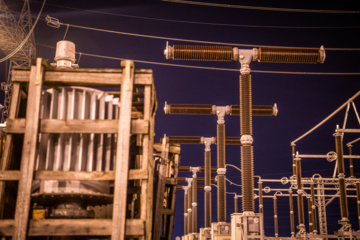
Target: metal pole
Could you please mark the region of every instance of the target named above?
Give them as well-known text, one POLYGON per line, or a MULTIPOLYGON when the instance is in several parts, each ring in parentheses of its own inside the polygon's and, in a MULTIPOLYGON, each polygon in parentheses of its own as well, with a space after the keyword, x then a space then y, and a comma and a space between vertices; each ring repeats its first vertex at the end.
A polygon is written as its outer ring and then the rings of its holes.
POLYGON ((301 233, 305 232, 304 217, 304 211, 303 196, 303 192, 301 180, 301 174, 302 176, 301 169, 301 158, 295 157, 296 167, 296 171, 297 189, 298 196, 297 194, 298 209, 298 213, 299 229, 301 233))
POLYGON ((311 184, 311 200, 312 205, 311 207, 312 213, 313 233, 316 234, 317 234, 318 230, 317 223, 317 215, 316 211, 315 196, 315 189, 314 184, 311 184))
POLYGON ((277 202, 276 193, 273 198, 274 214, 274 223, 275 237, 278 237, 278 222, 277 207, 277 202))
POLYGON ((258 185, 259 191, 259 213, 263 214, 263 192, 262 183, 259 179, 258 185))
POLYGON ((295 235, 295 223, 294 214, 293 199, 292 190, 290 190, 289 193, 289 198, 290 214, 290 218, 291 232, 291 236, 294 237, 295 235))
POLYGON ((313 221, 312 212, 311 205, 312 207, 312 202, 310 197, 307 198, 308 212, 308 216, 309 228, 309 232, 312 233, 313 231, 313 221))

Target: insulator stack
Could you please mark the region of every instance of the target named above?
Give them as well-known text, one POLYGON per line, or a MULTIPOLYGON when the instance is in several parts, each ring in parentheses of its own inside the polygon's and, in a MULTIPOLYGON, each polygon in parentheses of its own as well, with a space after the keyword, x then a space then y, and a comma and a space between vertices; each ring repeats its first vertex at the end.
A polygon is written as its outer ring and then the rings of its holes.
POLYGON ((357 205, 358 219, 359 229, 360 227, 360 183, 358 183, 360 182, 356 183, 356 187, 357 201, 357 205))
POLYGON ((316 211, 315 196, 315 189, 314 184, 311 184, 311 199, 312 207, 311 205, 312 215, 313 231, 316 235, 317 231, 317 215, 316 211))
MULTIPOLYGON (((241 145, 240 137, 226 137, 225 140, 225 144, 228 145, 241 145)), ((217 141, 217 138, 214 139, 217 141)))
POLYGON ((204 155, 205 161, 205 186, 207 187, 207 191, 205 188, 205 228, 210 228, 211 226, 211 181, 211 151, 205 151, 204 155))
POLYGON ((234 213, 238 213, 238 199, 236 195, 234 198, 234 213))
POLYGON ((297 194, 298 208, 298 218, 299 224, 302 228, 304 225, 304 221, 305 223, 304 216, 304 208, 303 197, 302 182, 302 178, 301 163, 301 159, 299 158, 295 158, 296 166, 296 176, 297 184, 298 192, 297 190, 298 196, 297 194))
POLYGON ((194 233, 197 232, 197 189, 197 178, 193 176, 192 187, 192 229, 194 233))
POLYGON ((172 47, 168 46, 167 50, 168 52, 167 58, 171 58, 177 60, 179 59, 184 60, 192 60, 215 61, 232 61, 234 57, 233 47, 221 46, 191 46, 175 45, 172 47))
POLYGON ((311 210, 312 203, 311 198, 307 198, 308 210, 308 217, 309 227, 309 231, 310 233, 313 232, 313 224, 312 209, 311 210))
POLYGON ((262 182, 260 182, 258 183, 259 193, 259 213, 263 213, 263 186, 262 182))
POLYGON ((295 234, 295 223, 294 214, 293 199, 293 195, 291 189, 289 192, 289 199, 290 215, 290 221, 291 231, 291 235, 294 236, 295 234))
POLYGON ((274 215, 274 227, 275 237, 278 237, 278 222, 277 207, 277 199, 275 195, 273 199, 274 215))
MULTIPOLYGON (((224 173, 218 173, 218 222, 226 222, 226 182, 224 173)), ((216 137, 217 145, 217 162, 218 172, 219 170, 220 169, 225 169, 225 124, 217 124, 217 139, 216 137)))
POLYGON ((202 144, 201 137, 193 136, 169 136, 168 138, 169 144, 202 144))
POLYGON ((263 47, 258 49, 258 61, 261 62, 287 63, 323 63, 325 59, 325 52, 323 48, 318 49, 316 48, 265 48, 263 47))
POLYGON ((187 200, 188 206, 188 229, 189 233, 193 233, 192 224, 192 187, 190 184, 188 187, 188 202, 187 200))
MULTIPOLYGON (((276 116, 278 112, 276 105, 274 106, 265 106, 255 105, 253 106, 252 107, 252 115, 255 116, 276 116)), ((230 108, 229 114, 232 115, 240 115, 240 106, 238 105, 231 105, 230 108)))
POLYGON ((252 104, 251 75, 247 74, 244 74, 240 75, 240 118, 241 135, 252 135, 252 104))
POLYGON ((241 156, 242 162, 241 160, 242 178, 242 203, 243 211, 249 211, 253 212, 254 210, 254 193, 253 172, 253 146, 241 146, 241 156))
MULTIPOLYGON (((349 160, 349 167, 350 173, 350 177, 355 177, 354 174, 353 160, 351 157, 349 160)), ((352 155, 352 146, 348 146, 349 154, 350 155, 352 155)))
POLYGON ((218 175, 218 222, 226 222, 226 185, 225 175, 218 175))
POLYGON ((184 235, 187 235, 189 233, 188 226, 188 217, 189 219, 188 210, 188 190, 186 187, 184 190, 184 235))
POLYGON ((337 156, 338 168, 339 190, 340 194, 340 204, 341 214, 342 220, 347 221, 348 221, 348 210, 345 181, 345 171, 343 153, 342 134, 340 133, 336 133, 334 134, 335 138, 336 152, 337 156))
POLYGON ((165 114, 211 114, 215 114, 215 109, 213 105, 208 104, 204 105, 196 104, 173 104, 169 105, 165 104, 164 110, 165 114))
POLYGON ((292 162, 293 166, 292 164, 293 173, 294 177, 296 174, 296 169, 295 154, 295 144, 292 144, 292 162))

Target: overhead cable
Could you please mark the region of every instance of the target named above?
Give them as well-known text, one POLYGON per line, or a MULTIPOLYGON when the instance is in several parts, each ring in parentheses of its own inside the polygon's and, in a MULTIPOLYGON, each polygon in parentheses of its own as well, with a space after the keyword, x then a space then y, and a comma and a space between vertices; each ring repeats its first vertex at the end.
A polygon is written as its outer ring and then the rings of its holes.
MULTIPOLYGON (((74 27, 75 28, 89 30, 103 32, 117 34, 131 36, 148 38, 166 40, 188 42, 207 44, 224 45, 231 46, 252 47, 289 47, 287 46, 273 46, 265 45, 247 44, 231 43, 221 42, 205 41, 188 39, 174 38, 158 36, 141 34, 131 33, 105 29, 89 27, 71 24, 59 22, 58 24, 66 26, 74 27)), ((325 48, 325 50, 331 50, 352 51, 360 51, 360 48, 325 48)), ((51 21, 47 21, 48 17, 46 17, 47 25, 52 26, 55 24, 51 21)), ((309 48, 307 47, 297 47, 300 48, 309 48)), ((50 18, 53 19, 55 18, 50 18)))
POLYGON ((360 11, 335 10, 328 10, 308 9, 304 9, 282 8, 268 7, 248 6, 242 5, 220 4, 215 3, 199 2, 191 1, 177 0, 162 0, 160 1, 166 2, 170 2, 195 5, 210 6, 214 7, 233 8, 241 9, 254 10, 272 11, 289 12, 310 13, 319 13, 338 14, 360 14, 360 11))
MULTIPOLYGON (((175 67, 190 68, 194 69, 215 70, 222 71, 239 72, 239 69, 223 68, 208 67, 200 66, 189 65, 164 63, 151 61, 137 60, 136 59, 122 58, 95 54, 80 52, 75 53, 77 54, 81 54, 82 56, 86 56, 100 58, 120 61, 123 60, 133 60, 131 61, 147 64, 166 66, 175 67)), ((299 72, 277 71, 255 70, 252 70, 252 72, 257 73, 278 74, 304 75, 335 75, 339 76, 339 75, 343 76, 350 75, 360 75, 360 72, 348 73, 315 72, 299 72)), ((37 44, 37 45, 48 48, 50 48, 54 49, 56 47, 52 47, 44 44, 38 43, 37 44)))
MULTIPOLYGON (((74 10, 87 12, 107 15, 114 16, 118 16, 123 17, 140 19, 157 21, 170 22, 178 23, 193 24, 203 25, 220 26, 238 27, 251 28, 267 28, 288 29, 337 29, 360 28, 360 26, 282 26, 260 25, 255 25, 233 24, 222 23, 206 22, 190 21, 180 20, 168 19, 148 17, 130 15, 124 14, 114 13, 96 10, 91 10, 72 7, 53 4, 46 4, 49 6, 59 7, 62 8, 74 10)), ((37 1, 34 2, 37 3, 37 1)))

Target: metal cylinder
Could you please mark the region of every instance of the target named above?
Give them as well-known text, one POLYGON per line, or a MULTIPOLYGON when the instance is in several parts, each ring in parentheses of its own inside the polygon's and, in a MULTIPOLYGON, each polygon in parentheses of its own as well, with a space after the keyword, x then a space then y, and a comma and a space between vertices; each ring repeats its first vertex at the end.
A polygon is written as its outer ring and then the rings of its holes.
POLYGON ((204 154, 205 170, 205 185, 206 189, 205 190, 205 228, 210 228, 211 226, 211 152, 209 148, 204 154))
MULTIPOLYGON (((351 157, 349 160, 349 167, 350 173, 350 177, 355 177, 354 174, 353 160, 351 157)), ((348 147, 350 157, 352 154, 352 146, 351 145, 349 146, 348 147)))
POLYGON ((295 158, 296 166, 296 176, 298 192, 297 198, 298 206, 298 221, 300 226, 304 226, 305 221, 304 218, 304 211, 303 194, 301 176, 302 176, 301 169, 301 159, 299 158, 295 158))
MULTIPOLYGON (((252 106, 252 115, 255 116, 276 116, 278 112, 277 106, 276 105, 272 106, 267 106, 256 105, 252 106)), ((230 105, 230 109, 229 114, 232 115, 240 115, 240 106, 238 105, 230 105)))
POLYGON ((56 51, 54 61, 55 59, 58 68, 61 68, 72 67, 72 66, 76 60, 75 57, 75 45, 74 43, 70 41, 63 40, 58 42, 57 41, 56 51))
POLYGON ((277 199, 275 195, 273 199, 274 215, 274 227, 275 237, 278 237, 278 222, 277 207, 277 199))
POLYGON ((258 183, 259 193, 259 213, 263 214, 263 186, 262 182, 260 182, 258 183))
POLYGON ((325 59, 325 52, 323 46, 319 49, 315 48, 285 48, 267 47, 263 47, 258 49, 258 62, 265 62, 288 63, 323 63, 325 59))
POLYGON ((188 226, 188 216, 189 218, 188 211, 188 190, 186 187, 184 190, 184 235, 187 235, 189 233, 188 226))
POLYGON ((201 144, 201 137, 193 136, 170 136, 168 137, 169 141, 169 144, 201 144))
POLYGON ((190 184, 188 187, 188 199, 187 204, 188 202, 187 206, 188 218, 188 233, 193 233, 192 224, 192 187, 190 184))
POLYGON ((177 59, 188 60, 200 60, 207 61, 205 60, 218 61, 229 61, 233 60, 234 56, 233 48, 225 46, 191 46, 177 45, 172 46, 168 46, 165 50, 165 54, 167 59, 171 58, 177 60, 177 59))
POLYGON ((238 197, 236 196, 234 196, 234 213, 238 213, 238 197))
POLYGON ((340 207, 342 220, 347 221, 348 221, 348 209, 346 192, 345 179, 345 171, 343 153, 342 134, 340 133, 334 133, 336 149, 338 168, 338 172, 340 199, 340 207))
POLYGON ((315 196, 315 188, 313 183, 309 186, 311 186, 311 199, 312 207, 311 205, 312 215, 313 230, 313 234, 314 232, 315 234, 318 232, 317 225, 317 215, 316 211, 315 196))
POLYGON ((197 232, 197 189, 197 179, 196 175, 193 175, 192 188, 192 229, 194 233, 197 232))
POLYGON ((215 110, 213 105, 207 104, 199 105, 201 104, 170 104, 172 105, 165 104, 164 110, 165 114, 215 114, 215 110))
POLYGON ((289 199, 290 215, 290 219, 291 235, 294 236, 295 234, 295 225, 294 212, 293 201, 293 197, 292 190, 290 190, 289 193, 289 199))
POLYGON ((309 227, 309 231, 310 233, 313 232, 313 224, 312 209, 311 210, 312 203, 311 198, 307 198, 308 212, 308 217, 309 227))

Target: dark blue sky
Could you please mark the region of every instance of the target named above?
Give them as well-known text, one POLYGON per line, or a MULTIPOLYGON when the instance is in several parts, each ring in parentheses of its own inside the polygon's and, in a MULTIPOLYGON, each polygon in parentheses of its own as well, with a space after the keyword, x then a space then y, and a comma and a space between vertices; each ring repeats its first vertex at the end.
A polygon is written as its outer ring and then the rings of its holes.
MULTIPOLYGON (((236 9, 193 5, 156 1, 121 1, 117 3, 101 1, 94 3, 87 1, 64 1, 48 0, 42 17, 49 15, 58 19, 64 23, 124 32, 172 38, 243 44, 318 48, 323 45, 326 51, 325 63, 312 65, 263 63, 252 62, 250 66, 252 70, 303 72, 346 73, 359 73, 360 52, 359 47, 360 14, 305 13, 236 9), (358 50, 327 50, 327 48, 358 48, 358 50), (221 25, 198 24, 194 22, 223 24, 221 25), (184 22, 165 21, 163 19, 180 21, 184 22), (233 25, 252 25, 247 27, 233 25), (276 28, 268 26, 283 26, 276 28), (296 28, 282 28, 286 26, 296 28)), ((163 53, 167 40, 107 33, 70 27, 65 39, 75 42, 77 52, 88 53, 120 58, 155 62, 234 69, 230 71, 195 69, 135 62, 135 68, 153 69, 158 105, 155 127, 156 133, 155 142, 165 135, 170 136, 198 136, 211 137, 216 135, 216 116, 194 116, 164 115, 163 110, 164 103, 211 104, 222 106, 239 104, 239 62, 198 62, 166 60, 163 53)), ((253 105, 270 105, 277 104, 279 112, 277 117, 254 117, 254 164, 255 174, 267 178, 289 177, 292 173, 291 152, 290 143, 322 120, 360 90, 359 75, 319 75, 264 73, 252 72, 253 105)), ((297 150, 302 154, 324 154, 335 149, 333 134, 337 124, 342 125, 345 111, 342 111, 337 117, 298 143, 297 150)), ((262 1, 210 1, 213 2, 254 6, 309 9, 348 10, 360 10, 347 2, 321 1, 305 3, 301 1, 278 1, 274 2, 262 1)), ((45 21, 41 20, 35 30, 36 43, 56 47, 56 42, 63 39, 66 27, 57 29, 46 26, 45 21)), ((303 176, 310 177, 315 173, 319 173, 324 177, 331 177, 335 164, 319 159, 304 159, 303 164, 303 176)), ((203 166, 203 146, 182 146, 181 165, 188 166, 203 166)), ((82 54, 79 66, 86 68, 119 68, 120 61, 91 57, 82 54)), ((279 228, 281 236, 290 236, 287 199, 279 200, 279 228)), ((183 235, 183 191, 178 191, 174 237, 183 235)), ((340 227, 336 221, 340 219, 339 204, 335 201, 328 206, 329 234, 340 227)), ((273 237, 273 212, 272 201, 265 199, 265 234, 273 237)), ((226 116, 225 120, 227 136, 240 136, 238 116, 226 116)), ((240 147, 228 146, 226 150, 227 163, 240 166, 240 147)), ((53 61, 55 50, 37 45, 37 56, 53 61)), ((352 198, 349 202, 351 223, 357 231, 356 201, 352 198)), ((231 181, 240 184, 240 175, 236 170, 228 169, 227 176, 231 181)), ((199 191, 199 227, 203 226, 202 193, 199 191)), ((22 1, 5 1, 12 10, 18 11, 22 1)), ((31 2, 34 17, 39 11, 42 1, 38 0, 31 2)), ((228 221, 233 210, 233 197, 228 195, 228 221)), ((0 63, 0 80, 4 81, 5 63, 0 63)), ((347 134, 344 138, 345 143, 359 137, 355 134, 347 134)), ((228 185, 228 192, 242 193, 240 188, 228 185)), ((352 112, 349 121, 349 126, 358 127, 352 112)), ((212 146, 212 161, 216 165, 216 146, 212 146)), ((360 154, 360 142, 353 149, 354 154, 360 154)), ((213 206, 216 206, 216 191, 213 187, 213 206)), ((194 44, 171 40, 170 44, 194 44)), ((355 166, 359 177, 360 166, 357 160, 355 166)), ((216 221, 216 209, 213 208, 213 221, 216 221)), ((182 172, 181 176, 191 176, 182 172)))

